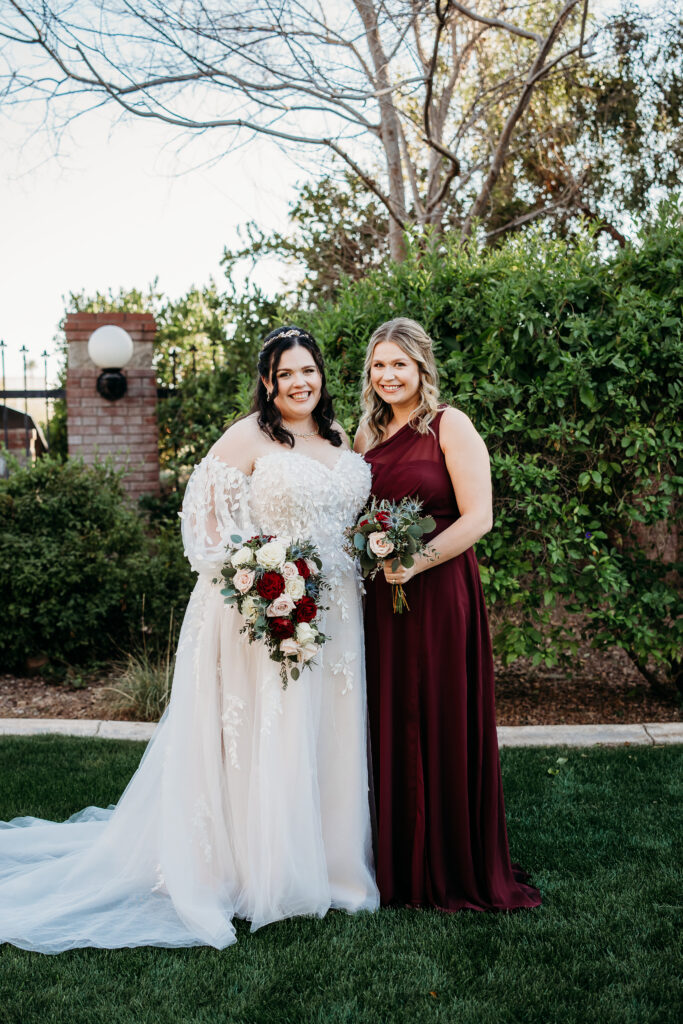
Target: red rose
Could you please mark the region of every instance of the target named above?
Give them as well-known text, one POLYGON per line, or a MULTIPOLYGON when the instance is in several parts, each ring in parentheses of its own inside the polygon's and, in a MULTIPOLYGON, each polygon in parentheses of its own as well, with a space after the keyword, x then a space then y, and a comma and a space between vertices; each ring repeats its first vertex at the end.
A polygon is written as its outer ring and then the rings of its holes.
POLYGON ((317 613, 317 606, 314 600, 308 596, 304 596, 296 603, 294 611, 294 617, 297 622, 309 622, 313 620, 317 613))
POLYGON ((391 522, 389 513, 384 512, 380 512, 376 514, 376 519, 385 530, 389 527, 391 522))
POLYGON ((266 600, 273 601, 282 594, 285 588, 285 583, 284 579, 280 573, 273 571, 268 571, 260 578, 256 584, 256 590, 258 594, 266 600))
POLYGON ((270 631, 277 639, 282 640, 292 637, 295 631, 295 623, 290 619, 282 617, 277 617, 270 620, 270 631))
POLYGON ((294 562, 302 578, 306 581, 310 576, 310 569, 306 563, 305 559, 298 559, 294 562))

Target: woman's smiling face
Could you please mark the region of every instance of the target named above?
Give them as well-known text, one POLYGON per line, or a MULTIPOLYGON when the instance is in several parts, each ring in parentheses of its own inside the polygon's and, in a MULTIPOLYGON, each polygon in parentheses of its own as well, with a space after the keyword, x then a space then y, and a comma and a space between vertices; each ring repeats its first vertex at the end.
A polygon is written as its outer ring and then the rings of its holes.
POLYGON ((417 404, 420 387, 420 372, 417 362, 403 351, 398 345, 390 341, 381 341, 375 346, 370 369, 371 383, 376 393, 388 404, 394 406, 412 406, 417 404))
POLYGON ((275 376, 277 383, 277 392, 273 401, 284 420, 304 419, 310 416, 317 405, 320 398, 322 386, 322 378, 312 354, 304 346, 296 345, 282 352, 275 376))

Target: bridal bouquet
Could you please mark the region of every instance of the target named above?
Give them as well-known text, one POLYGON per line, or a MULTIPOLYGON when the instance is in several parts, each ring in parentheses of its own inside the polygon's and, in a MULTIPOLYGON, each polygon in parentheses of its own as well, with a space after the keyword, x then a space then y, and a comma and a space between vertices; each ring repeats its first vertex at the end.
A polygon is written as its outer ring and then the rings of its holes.
MULTIPOLYGON (((408 569, 414 565, 414 555, 424 553, 426 545, 422 537, 435 529, 435 520, 430 516, 421 516, 422 504, 420 500, 406 497, 399 502, 373 498, 370 504, 360 516, 355 526, 348 529, 346 535, 349 541, 349 553, 358 556, 363 576, 372 580, 388 558, 392 556, 391 567, 395 572, 401 564, 408 569)), ((403 587, 399 584, 392 584, 393 611, 400 614, 409 607, 403 587)))
POLYGON ((246 621, 240 632, 246 632, 250 643, 264 641, 269 650, 271 659, 279 663, 283 689, 287 687, 288 675, 295 680, 299 678, 301 666, 309 665, 327 638, 319 629, 318 614, 321 609, 319 598, 328 585, 321 571, 322 563, 316 547, 308 542, 296 541, 289 544, 272 536, 257 535, 246 541, 237 534, 230 537, 234 546, 228 549, 226 562, 221 571, 225 585, 221 591, 227 604, 235 606, 246 621))

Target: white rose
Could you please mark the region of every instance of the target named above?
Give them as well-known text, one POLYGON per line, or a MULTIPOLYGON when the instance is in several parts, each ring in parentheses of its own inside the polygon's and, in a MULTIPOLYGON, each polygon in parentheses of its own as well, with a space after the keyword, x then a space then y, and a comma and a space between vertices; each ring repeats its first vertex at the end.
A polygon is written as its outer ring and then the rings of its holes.
POLYGON ((309 623, 299 623, 296 628, 296 638, 300 645, 306 645, 314 642, 317 635, 316 631, 313 629, 309 623))
POLYGON ((231 564, 234 568, 239 568, 251 564, 253 561, 253 553, 251 549, 247 547, 243 547, 234 553, 230 560, 231 564))
POLYGON ((312 576, 316 576, 319 571, 317 564, 314 560, 306 558, 305 561, 308 568, 312 576))
POLYGON ((295 602, 305 595, 305 582, 301 576, 297 575, 296 577, 286 580, 285 587, 285 591, 295 602))
POLYGON ((384 558, 390 554, 394 549, 394 543, 387 538, 386 532, 382 531, 369 534, 368 542, 371 550, 378 558, 384 558))
POLYGON ((250 623, 255 622, 259 614, 259 606, 255 599, 251 596, 247 596, 242 603, 241 612, 245 619, 250 623))
POLYGON ((304 663, 310 661, 318 653, 319 645, 312 643, 309 643, 302 645, 300 655, 304 663))
POLYGON ((279 647, 280 652, 287 656, 291 656, 298 657, 300 652, 299 646, 297 642, 294 638, 286 638, 281 641, 279 647))
POLYGON ((283 576, 286 580, 294 578, 299 575, 299 571, 297 567, 294 563, 290 561, 286 561, 283 566, 281 571, 283 576))
POLYGON ((275 617, 288 616, 294 608, 294 602, 288 594, 284 593, 270 603, 266 610, 267 617, 275 617))
POLYGON ((249 570, 245 568, 238 569, 233 578, 233 584, 238 591, 242 594, 247 593, 251 588, 254 582, 255 574, 253 570, 249 570))
POLYGON ((273 570, 281 568, 285 560, 286 554, 286 549, 279 541, 271 541, 262 546, 258 551, 256 557, 257 563, 267 570, 273 570))

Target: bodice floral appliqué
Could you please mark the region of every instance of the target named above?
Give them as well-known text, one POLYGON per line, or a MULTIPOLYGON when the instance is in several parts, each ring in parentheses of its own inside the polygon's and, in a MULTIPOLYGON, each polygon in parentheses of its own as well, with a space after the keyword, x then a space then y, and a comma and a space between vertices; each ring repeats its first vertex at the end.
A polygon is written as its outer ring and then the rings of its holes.
POLYGON ((249 506, 251 520, 262 532, 295 539, 310 539, 319 547, 326 571, 352 570, 353 562, 343 550, 345 529, 354 522, 370 491, 371 477, 369 466, 360 456, 345 449, 331 468, 318 460, 296 452, 271 452, 257 459, 250 481, 249 506))

